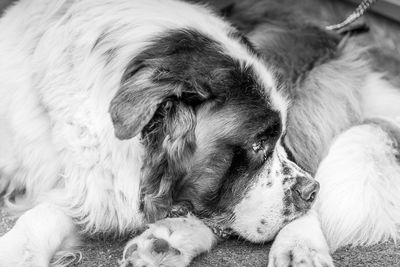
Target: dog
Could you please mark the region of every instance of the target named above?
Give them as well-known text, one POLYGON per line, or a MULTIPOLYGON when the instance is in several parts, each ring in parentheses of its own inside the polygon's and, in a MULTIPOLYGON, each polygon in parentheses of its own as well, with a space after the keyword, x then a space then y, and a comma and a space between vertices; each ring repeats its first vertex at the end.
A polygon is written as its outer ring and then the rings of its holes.
POLYGON ((278 82, 272 70, 243 35, 209 8, 202 5, 172 0, 100 0, 78 1, 50 0, 20 0, 6 11, 0 21, 2 59, 0 63, 0 160, 1 190, 6 207, 13 212, 21 214, 14 227, 0 239, 0 266, 30 266, 69 265, 68 259, 82 236, 120 236, 143 231, 150 222, 149 228, 129 242, 124 251, 122 266, 186 266, 194 256, 210 249, 217 239, 209 226, 214 225, 225 231, 231 231, 253 242, 263 242, 273 239, 281 228, 307 212, 315 200, 320 185, 309 174, 290 160, 283 140, 286 133, 288 101, 286 95, 278 89, 278 82), (166 219, 174 207, 188 207, 194 215, 166 219))
POLYGON ((0 29, 4 37, 0 43, 4 55, 0 70, 2 77, 0 118, 2 122, 0 158, 1 188, 8 208, 23 213, 12 230, 0 239, 0 266, 47 266, 51 260, 53 265, 67 265, 66 259, 81 235, 121 235, 142 230, 149 223, 148 229, 128 243, 123 253, 122 266, 187 266, 193 257, 212 248, 217 239, 210 226, 232 231, 253 242, 264 242, 276 238, 270 253, 269 266, 333 266, 330 252, 345 244, 370 244, 398 236, 396 208, 400 202, 398 198, 398 135, 399 91, 371 68, 364 50, 335 34, 297 20, 283 20, 284 5, 256 4, 250 0, 224 10, 233 13, 226 18, 246 34, 249 40, 203 5, 171 1, 101 1, 73 2, 37 0, 19 2, 7 12, 0 23, 0 29), (188 206, 196 214, 178 218, 164 218, 178 205, 188 206), (320 186, 303 169, 315 175, 322 186, 313 209, 309 211, 320 186), (248 10, 252 16, 242 17, 248 10))

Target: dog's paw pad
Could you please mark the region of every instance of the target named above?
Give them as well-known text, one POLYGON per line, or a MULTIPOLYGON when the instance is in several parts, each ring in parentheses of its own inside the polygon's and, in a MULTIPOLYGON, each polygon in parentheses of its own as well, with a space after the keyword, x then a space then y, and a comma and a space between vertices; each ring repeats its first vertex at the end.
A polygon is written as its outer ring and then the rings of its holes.
POLYGON ((166 240, 162 239, 155 239, 153 243, 153 248, 154 252, 159 253, 165 253, 169 251, 170 250, 170 246, 168 242, 166 240))
POLYGON ((178 249, 172 247, 168 241, 162 238, 158 238, 151 234, 149 235, 139 236, 128 243, 124 249, 123 258, 119 263, 121 267, 132 267, 165 266, 167 267, 172 266, 184 266, 178 264, 183 261, 181 253, 178 249))
POLYGON ((167 253, 173 255, 180 255, 181 253, 179 250, 171 246, 170 245, 167 241, 163 239, 159 239, 155 238, 153 241, 153 251, 158 254, 167 253))

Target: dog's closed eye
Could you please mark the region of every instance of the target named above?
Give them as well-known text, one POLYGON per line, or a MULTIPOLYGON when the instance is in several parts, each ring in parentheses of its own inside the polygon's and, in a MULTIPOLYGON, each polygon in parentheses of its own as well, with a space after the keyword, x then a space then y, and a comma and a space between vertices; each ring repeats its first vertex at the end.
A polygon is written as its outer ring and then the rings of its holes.
POLYGON ((256 139, 257 141, 251 144, 251 147, 254 154, 258 157, 262 157, 262 160, 265 161, 269 158, 272 153, 273 149, 273 148, 281 133, 281 125, 279 121, 277 121, 271 124, 266 130, 257 135, 256 139))
POLYGON ((252 144, 252 149, 256 155, 261 155, 264 161, 266 161, 268 157, 268 154, 270 154, 270 147, 266 140, 261 140, 257 142, 252 144))

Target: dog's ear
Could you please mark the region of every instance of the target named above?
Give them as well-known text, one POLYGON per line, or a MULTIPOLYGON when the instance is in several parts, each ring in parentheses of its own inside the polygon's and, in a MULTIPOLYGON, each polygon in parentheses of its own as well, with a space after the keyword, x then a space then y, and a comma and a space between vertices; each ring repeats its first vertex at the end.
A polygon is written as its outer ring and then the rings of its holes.
POLYGON ((177 58, 173 54, 166 57, 157 57, 147 54, 145 59, 141 56, 132 60, 123 76, 120 89, 111 101, 110 112, 115 131, 116 137, 120 139, 129 139, 142 132, 142 142, 147 150, 144 156, 141 181, 141 201, 142 211, 149 223, 165 216, 172 204, 172 191, 177 180, 185 175, 188 164, 196 147, 195 132, 196 119, 195 108, 210 97, 209 86, 198 76, 191 74, 192 69, 186 67, 188 63, 184 61, 183 57, 177 58))
POLYGON ((180 55, 172 54, 165 56, 160 56, 160 50, 155 53, 143 53, 138 56, 129 63, 122 77, 120 88, 112 100, 109 109, 114 127, 116 137, 122 140, 132 138, 141 132, 146 125, 150 122, 158 108, 162 104, 168 102, 169 99, 177 99, 189 103, 198 103, 203 101, 210 97, 210 93, 204 83, 208 83, 208 81, 201 81, 205 78, 193 74, 193 69, 188 67, 190 59, 185 59, 180 55))
POLYGON ((190 161, 196 148, 195 130, 196 122, 196 117, 193 108, 186 104, 179 101, 171 101, 161 106, 157 112, 163 113, 163 116, 159 116, 151 123, 149 131, 146 130, 144 142, 147 151, 145 156, 142 170, 143 174, 141 182, 141 210, 149 223, 165 217, 173 203, 173 192, 175 185, 179 179, 186 175, 190 166, 190 161))
POLYGON ((129 62, 121 80, 121 87, 110 104, 110 112, 116 135, 119 139, 129 139, 140 133, 142 134, 142 142, 146 151, 144 155, 141 182, 141 209, 149 223, 165 216, 173 201, 173 191, 177 181, 187 174, 196 146, 195 134, 196 120, 196 109, 207 100, 218 101, 225 101, 227 82, 240 80, 235 73, 239 68, 239 64, 230 57, 224 54, 220 45, 208 37, 196 31, 190 30, 177 30, 168 32, 163 36, 155 40, 129 62))
POLYGON ((207 93, 198 88, 188 80, 180 82, 178 77, 161 68, 162 63, 157 60, 152 60, 151 64, 144 62, 132 62, 126 73, 120 88, 111 103, 110 110, 116 136, 120 139, 128 139, 142 132, 142 142, 146 150, 143 160, 141 183, 141 209, 149 223, 165 216, 172 204, 172 191, 177 179, 185 174, 189 161, 196 147, 195 132, 196 119, 195 112, 196 106, 207 98, 207 93))
POLYGON ((122 140, 131 138, 137 135, 150 121, 153 117, 159 105, 170 96, 179 95, 181 90, 178 85, 171 84, 167 85, 157 84, 152 81, 153 69, 151 66, 146 66, 144 62, 131 61, 122 78, 121 86, 117 93, 112 100, 109 109, 115 132, 116 137, 122 140))

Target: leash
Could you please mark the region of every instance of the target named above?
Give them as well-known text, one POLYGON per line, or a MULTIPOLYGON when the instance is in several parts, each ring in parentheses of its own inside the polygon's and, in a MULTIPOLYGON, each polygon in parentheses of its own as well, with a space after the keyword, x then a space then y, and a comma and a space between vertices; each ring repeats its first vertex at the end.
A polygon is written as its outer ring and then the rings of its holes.
POLYGON ((365 13, 374 3, 378 1, 379 0, 363 0, 357 7, 343 22, 336 24, 328 26, 324 29, 332 31, 337 31, 347 26, 352 23, 365 14, 365 13))

